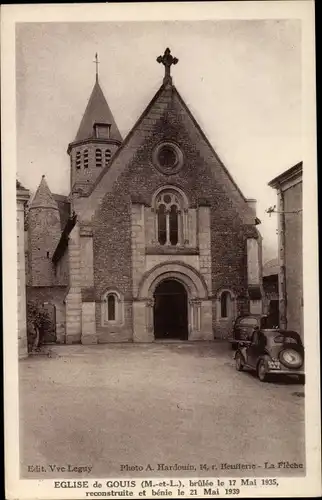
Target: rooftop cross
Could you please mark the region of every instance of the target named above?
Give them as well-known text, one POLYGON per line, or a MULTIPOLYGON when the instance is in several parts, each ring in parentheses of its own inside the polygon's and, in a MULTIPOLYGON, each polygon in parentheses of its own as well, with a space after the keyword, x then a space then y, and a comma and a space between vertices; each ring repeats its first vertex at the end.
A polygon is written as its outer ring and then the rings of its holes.
POLYGON ((163 56, 160 55, 157 59, 157 62, 163 64, 165 68, 165 75, 163 81, 164 84, 168 83, 172 84, 172 78, 170 74, 170 69, 172 64, 177 64, 179 60, 171 55, 171 52, 169 48, 166 48, 166 49, 163 56))
POLYGON ((93 61, 96 65, 96 81, 98 81, 98 67, 99 63, 98 59, 98 55, 96 52, 95 57, 95 61, 93 61))

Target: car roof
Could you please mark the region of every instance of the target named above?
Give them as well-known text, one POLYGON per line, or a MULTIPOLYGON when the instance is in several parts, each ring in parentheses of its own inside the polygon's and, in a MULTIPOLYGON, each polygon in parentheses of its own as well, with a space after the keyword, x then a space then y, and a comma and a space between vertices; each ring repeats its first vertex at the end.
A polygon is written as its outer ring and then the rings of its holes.
POLYGON ((236 319, 253 318, 259 319, 261 318, 265 318, 269 316, 262 314, 244 314, 246 315, 241 315, 236 318, 236 319))
POLYGON ((246 315, 242 315, 237 317, 235 321, 239 321, 240 320, 249 318, 253 318, 257 320, 261 320, 262 318, 266 318, 269 316, 265 315, 259 315, 253 314, 250 314, 246 315))

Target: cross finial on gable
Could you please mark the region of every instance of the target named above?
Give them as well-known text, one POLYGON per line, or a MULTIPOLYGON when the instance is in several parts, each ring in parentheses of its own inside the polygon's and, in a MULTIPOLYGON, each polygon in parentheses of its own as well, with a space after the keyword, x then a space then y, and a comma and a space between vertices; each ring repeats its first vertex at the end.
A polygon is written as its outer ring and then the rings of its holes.
POLYGON ((168 84, 167 83, 171 84, 172 82, 172 78, 170 74, 170 69, 172 65, 173 64, 177 64, 179 60, 171 55, 171 52, 169 48, 166 48, 166 49, 163 56, 160 55, 157 59, 157 62, 163 64, 165 68, 165 75, 163 81, 164 84, 168 84))
POLYGON ((95 56, 95 61, 93 61, 96 65, 96 81, 98 81, 98 68, 99 62, 98 57, 98 53, 96 53, 95 56))

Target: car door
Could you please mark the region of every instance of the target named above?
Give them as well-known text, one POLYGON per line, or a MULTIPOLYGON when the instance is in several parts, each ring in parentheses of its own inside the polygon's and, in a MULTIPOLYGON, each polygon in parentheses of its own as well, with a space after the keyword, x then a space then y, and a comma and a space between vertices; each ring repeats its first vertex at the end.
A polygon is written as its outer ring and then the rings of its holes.
POLYGON ((237 318, 235 321, 233 328, 233 338, 237 340, 241 339, 240 338, 240 318, 237 318))
POLYGON ((257 361, 259 354, 259 331, 256 329, 253 333, 251 338, 251 342, 247 350, 247 363, 250 367, 255 368, 256 368, 257 361))
POLYGON ((237 328, 237 332, 236 332, 238 336, 237 338, 241 340, 247 340, 248 335, 249 327, 248 323, 247 318, 243 318, 239 320, 237 328))

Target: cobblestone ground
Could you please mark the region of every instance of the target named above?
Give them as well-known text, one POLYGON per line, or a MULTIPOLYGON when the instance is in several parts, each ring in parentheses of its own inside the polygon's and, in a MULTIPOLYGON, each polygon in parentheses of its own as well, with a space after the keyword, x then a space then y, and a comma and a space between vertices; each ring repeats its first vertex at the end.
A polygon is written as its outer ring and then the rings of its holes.
POLYGON ((299 475, 303 469, 289 468, 265 469, 265 462, 275 465, 279 462, 304 463, 304 387, 291 379, 272 383, 261 383, 252 373, 240 373, 235 370, 232 352, 226 344, 214 342, 198 344, 173 344, 77 346, 55 346, 52 350, 52 357, 34 356, 20 362, 20 453, 22 478, 75 477, 183 476, 254 476, 299 475), (172 471, 158 470, 158 464, 191 466, 191 470, 172 471), (254 464, 256 468, 247 472, 228 468, 224 464, 254 464), (60 472, 57 468, 91 467, 90 471, 60 472), (154 471, 128 471, 129 466, 146 467, 148 463, 154 471), (40 473, 37 466, 44 467, 40 473), (210 469, 200 468, 204 464, 210 469))

